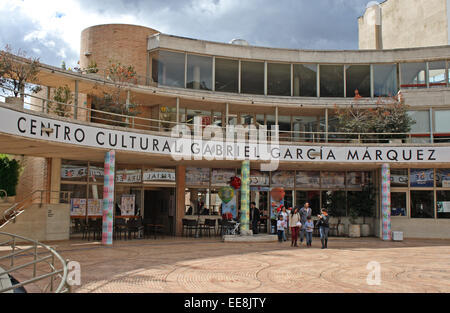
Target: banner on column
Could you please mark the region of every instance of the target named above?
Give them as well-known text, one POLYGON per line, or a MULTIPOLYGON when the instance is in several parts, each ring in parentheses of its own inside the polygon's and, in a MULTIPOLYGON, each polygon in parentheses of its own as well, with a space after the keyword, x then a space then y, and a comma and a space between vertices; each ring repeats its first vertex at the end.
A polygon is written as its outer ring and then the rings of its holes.
POLYGON ((231 214, 233 218, 236 218, 237 216, 236 200, 236 196, 233 196, 233 197, 228 203, 222 202, 222 215, 229 213, 231 214))
POLYGON ((391 204, 390 181, 390 168, 389 164, 383 164, 382 167, 382 196, 382 240, 391 240, 391 218, 390 214, 391 204))
POLYGON ((103 216, 102 239, 102 244, 107 245, 112 245, 113 225, 114 199, 114 188, 115 166, 115 151, 110 151, 105 154, 104 175, 103 204, 103 216))
POLYGON ((249 224, 249 210, 250 176, 250 161, 243 161, 241 169, 241 217, 240 215, 241 230, 247 231, 250 229, 249 224))

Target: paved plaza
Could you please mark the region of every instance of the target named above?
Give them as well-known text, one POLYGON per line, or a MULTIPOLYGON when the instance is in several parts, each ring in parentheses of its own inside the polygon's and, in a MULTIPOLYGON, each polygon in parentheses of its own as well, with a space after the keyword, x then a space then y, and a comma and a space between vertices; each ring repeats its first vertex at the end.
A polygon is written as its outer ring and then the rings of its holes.
POLYGON ((216 239, 165 238, 167 239, 147 240, 116 241, 112 247, 102 246, 99 242, 75 240, 50 243, 64 258, 81 262, 81 286, 73 288, 73 292, 118 292, 129 293, 148 292, 152 293, 165 292, 187 293, 192 292, 248 292, 252 293, 279 292, 295 293, 316 292, 450 292, 450 241, 438 240, 407 240, 403 242, 384 242, 376 238, 351 239, 347 238, 330 238, 328 250, 320 250, 320 241, 316 238, 312 248, 291 248, 289 243, 224 243, 216 239), (367 264, 373 261, 379 262, 381 269, 381 285, 368 285, 366 279, 369 273, 367 264))
POLYGON ((356 239, 342 238, 331 238, 327 250, 320 249, 320 242, 317 238, 312 247, 291 248, 289 243, 223 243, 217 240, 172 238, 157 240, 116 241, 113 247, 103 247, 99 243, 83 241, 71 241, 54 244, 63 257, 80 262, 82 286, 74 288, 75 292, 248 292, 438 292, 450 292, 450 241, 436 240, 407 240, 403 242, 384 242, 375 238, 356 239), (368 285, 366 279, 369 273, 366 265, 372 261, 380 262, 381 268, 381 285, 368 285))

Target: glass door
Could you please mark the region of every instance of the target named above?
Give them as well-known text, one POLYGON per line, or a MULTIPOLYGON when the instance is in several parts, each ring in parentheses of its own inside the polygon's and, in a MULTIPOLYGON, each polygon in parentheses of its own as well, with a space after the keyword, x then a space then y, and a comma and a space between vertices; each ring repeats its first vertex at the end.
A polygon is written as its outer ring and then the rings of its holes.
POLYGON ((408 216, 407 207, 407 192, 405 191, 392 191, 391 194, 391 216, 408 216))

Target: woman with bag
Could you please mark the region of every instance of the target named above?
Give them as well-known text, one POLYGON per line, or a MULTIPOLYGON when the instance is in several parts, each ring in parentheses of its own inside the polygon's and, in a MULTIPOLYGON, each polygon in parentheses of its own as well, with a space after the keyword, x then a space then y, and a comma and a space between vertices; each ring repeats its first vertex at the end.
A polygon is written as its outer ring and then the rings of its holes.
POLYGON ((289 218, 289 226, 291 230, 291 246, 293 246, 298 247, 297 243, 299 230, 301 226, 301 222, 300 221, 301 217, 300 216, 298 207, 295 207, 293 211, 291 211, 291 214, 289 218))

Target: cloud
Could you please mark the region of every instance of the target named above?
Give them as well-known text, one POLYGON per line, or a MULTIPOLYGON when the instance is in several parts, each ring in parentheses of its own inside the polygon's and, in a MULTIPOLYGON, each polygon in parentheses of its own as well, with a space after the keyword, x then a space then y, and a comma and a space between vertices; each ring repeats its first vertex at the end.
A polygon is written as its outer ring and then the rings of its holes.
POLYGON ((282 0, 276 1, 268 0, 111 0, 106 2, 97 0, 67 0, 63 1, 51 0, 36 1, 32 0, 10 0, 0 2, 0 45, 11 44, 15 48, 22 48, 32 53, 39 51, 42 62, 59 66, 63 58, 68 66, 75 65, 79 57, 80 34, 84 28, 94 25, 108 23, 124 23, 142 25, 153 28, 165 33, 199 39, 223 42, 236 38, 246 39, 251 45, 274 47, 304 49, 357 49, 358 43, 357 17, 363 14, 368 0, 282 0))

